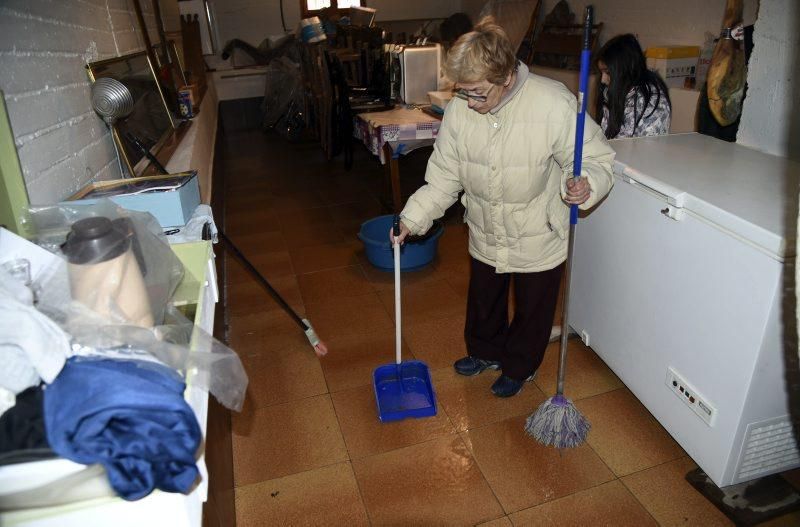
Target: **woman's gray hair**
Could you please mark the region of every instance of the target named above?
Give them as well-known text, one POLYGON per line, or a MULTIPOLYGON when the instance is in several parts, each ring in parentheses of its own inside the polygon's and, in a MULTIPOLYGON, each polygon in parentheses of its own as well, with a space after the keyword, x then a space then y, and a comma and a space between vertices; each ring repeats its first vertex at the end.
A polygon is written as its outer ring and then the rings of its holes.
POLYGON ((510 42, 504 30, 494 22, 493 17, 486 17, 479 22, 472 31, 461 36, 449 51, 445 67, 445 72, 448 78, 455 83, 466 83, 481 82, 485 80, 498 85, 503 84, 516 67, 516 58, 510 42))

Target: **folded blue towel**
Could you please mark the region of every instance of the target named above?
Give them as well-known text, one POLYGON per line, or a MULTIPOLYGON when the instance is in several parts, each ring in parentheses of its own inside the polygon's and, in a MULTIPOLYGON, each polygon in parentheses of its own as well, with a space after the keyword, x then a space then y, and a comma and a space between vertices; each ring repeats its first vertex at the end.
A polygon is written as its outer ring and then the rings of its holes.
POLYGON ((194 460, 203 436, 194 414, 183 397, 185 384, 174 371, 158 364, 133 361, 73 359, 69 360, 54 382, 45 389, 44 411, 47 436, 53 450, 61 456, 82 464, 101 464, 105 467, 111 486, 124 499, 135 500, 146 496, 155 488, 171 492, 188 493, 199 473, 194 460))

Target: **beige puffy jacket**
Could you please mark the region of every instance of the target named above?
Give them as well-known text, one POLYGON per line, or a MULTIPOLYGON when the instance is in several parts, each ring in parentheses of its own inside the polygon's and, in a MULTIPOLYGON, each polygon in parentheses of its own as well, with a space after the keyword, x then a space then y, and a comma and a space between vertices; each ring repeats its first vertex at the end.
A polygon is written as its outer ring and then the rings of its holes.
MULTIPOLYGON (((575 97, 560 83, 528 72, 524 64, 520 64, 514 90, 491 112, 483 115, 468 108, 466 101, 454 98, 447 107, 426 173, 426 184, 412 195, 401 214, 402 220, 413 234, 422 234, 452 205, 463 189, 462 202, 466 209, 464 220, 469 225, 469 253, 477 260, 496 267, 497 272, 539 272, 554 268, 566 259, 570 209, 562 200, 567 178, 572 177, 577 102, 575 97)), ((579 207, 584 210, 592 207, 609 192, 613 183, 612 168, 614 153, 597 124, 587 115, 584 138, 582 175, 588 178, 592 190, 589 200, 579 207)))

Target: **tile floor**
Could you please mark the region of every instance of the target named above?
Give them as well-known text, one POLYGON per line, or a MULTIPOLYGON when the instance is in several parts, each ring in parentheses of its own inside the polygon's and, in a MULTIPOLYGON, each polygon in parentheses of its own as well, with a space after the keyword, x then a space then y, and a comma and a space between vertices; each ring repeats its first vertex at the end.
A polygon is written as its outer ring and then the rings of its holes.
MULTIPOLYGON (((341 160, 325 163, 317 144, 288 144, 278 138, 255 131, 227 135, 222 153, 226 176, 225 224, 228 233, 293 307, 310 319, 331 350, 328 356, 318 360, 296 326, 235 260, 227 260, 229 344, 239 353, 251 379, 245 409, 232 417, 236 508, 239 526, 314 525, 483 525, 487 526, 554 525, 564 526, 733 525, 682 478, 695 464, 592 351, 573 341, 566 390, 594 426, 586 446, 562 452, 540 446, 523 434, 524 419, 555 390, 558 345, 551 345, 537 379, 513 399, 499 400, 488 391, 496 372, 466 379, 453 373, 451 362, 465 354, 462 334, 468 273, 465 226, 449 221, 435 263, 426 269, 404 276, 404 357, 425 360, 431 368, 440 408, 437 417, 382 425, 377 419, 371 376, 374 367, 392 362, 394 354, 393 277, 369 266, 356 234, 362 221, 380 214, 381 167, 359 146, 353 171, 344 171, 341 160)), ((789 515, 769 525, 800 525, 800 515, 789 515)))

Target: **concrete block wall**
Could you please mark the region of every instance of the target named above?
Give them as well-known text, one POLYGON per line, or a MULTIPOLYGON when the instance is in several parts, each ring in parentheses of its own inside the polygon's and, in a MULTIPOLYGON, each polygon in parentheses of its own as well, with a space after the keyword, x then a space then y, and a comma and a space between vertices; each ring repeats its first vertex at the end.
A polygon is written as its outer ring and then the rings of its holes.
POLYGON ((800 4, 795 0, 761 0, 759 16, 754 28, 754 47, 748 67, 748 91, 744 103, 742 116, 737 136, 737 142, 772 154, 800 159, 800 121, 797 117, 800 113, 800 4))
MULTIPOLYGON (((120 177, 111 136, 105 124, 91 108, 90 85, 85 66, 89 62, 118 56, 144 49, 132 2, 128 0, 1 0, 0 5, 0 88, 4 93, 13 132, 29 197, 33 204, 48 204, 64 199, 90 182, 120 177)), ((157 41, 155 17, 149 0, 141 2, 152 42, 157 41)))

